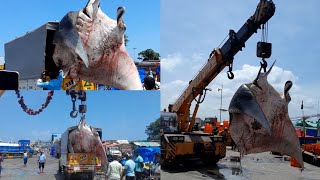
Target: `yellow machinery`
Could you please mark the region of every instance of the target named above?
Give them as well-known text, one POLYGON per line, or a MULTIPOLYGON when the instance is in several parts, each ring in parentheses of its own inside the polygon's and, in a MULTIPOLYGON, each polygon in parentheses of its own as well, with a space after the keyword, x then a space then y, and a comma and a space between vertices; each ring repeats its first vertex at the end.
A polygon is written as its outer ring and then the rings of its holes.
POLYGON ((65 174, 67 175, 67 179, 71 179, 71 175, 73 174, 80 173, 87 173, 90 177, 87 179, 93 179, 95 172, 99 171, 101 168, 101 161, 95 154, 89 153, 68 153, 67 156, 67 165, 65 169, 65 174))
MULTIPOLYGON (((176 101, 168 107, 169 112, 161 112, 161 159, 163 164, 179 162, 193 158, 200 158, 205 163, 216 163, 226 155, 226 146, 222 137, 213 135, 212 133, 205 133, 202 131, 195 131, 193 130, 195 119, 200 103, 203 102, 205 96, 208 89, 206 88, 211 81, 227 66, 229 65, 228 78, 232 80, 234 76, 232 72, 233 59, 236 54, 245 46, 245 42, 260 28, 264 26, 270 18, 274 15, 275 9, 274 3, 270 0, 261 0, 257 7, 256 11, 253 16, 250 17, 237 33, 231 29, 229 33, 229 39, 225 42, 221 48, 212 51, 207 62, 185 89, 176 101), (197 101, 194 110, 190 119, 190 108, 193 101, 197 101)), ((261 41, 258 45, 257 56, 261 51, 261 41)))

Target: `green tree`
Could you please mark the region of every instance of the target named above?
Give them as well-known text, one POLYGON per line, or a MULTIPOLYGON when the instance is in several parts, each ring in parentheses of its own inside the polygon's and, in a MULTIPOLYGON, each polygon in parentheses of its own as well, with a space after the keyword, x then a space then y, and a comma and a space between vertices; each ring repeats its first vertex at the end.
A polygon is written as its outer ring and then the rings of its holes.
POLYGON ((151 49, 146 49, 148 50, 142 51, 139 53, 138 54, 138 59, 143 60, 159 60, 160 58, 160 54, 151 49))
POLYGON ((159 118, 154 121, 155 122, 150 123, 150 125, 146 127, 145 133, 148 135, 148 140, 160 140, 160 118, 159 118))
POLYGON ((129 42, 128 36, 125 34, 124 37, 124 41, 126 47, 129 42))

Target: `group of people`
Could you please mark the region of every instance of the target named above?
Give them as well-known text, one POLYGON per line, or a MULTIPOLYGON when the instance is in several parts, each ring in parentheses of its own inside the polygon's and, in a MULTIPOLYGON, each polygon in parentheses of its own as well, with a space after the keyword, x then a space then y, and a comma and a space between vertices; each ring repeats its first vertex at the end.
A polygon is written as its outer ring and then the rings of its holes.
POLYGON ((120 163, 121 159, 121 157, 116 155, 112 156, 113 160, 109 165, 108 170, 106 176, 108 180, 122 180, 125 176, 125 180, 142 180, 143 178, 143 170, 144 164, 143 159, 140 155, 138 151, 134 151, 135 156, 134 160, 132 154, 128 153, 124 155, 126 159, 126 160, 123 165, 120 163))
MULTIPOLYGON (((39 174, 42 173, 43 173, 44 168, 46 161, 46 157, 44 153, 42 152, 44 151, 41 151, 39 156, 38 157, 39 170, 39 174)), ((24 151, 23 156, 23 160, 24 166, 27 166, 28 160, 28 152, 26 151, 24 151)), ((0 175, 1 177, 2 163, 4 158, 3 158, 0 153, 0 175)))
MULTIPOLYGON (((45 172, 43 172, 46 161, 46 157, 44 153, 42 152, 44 151, 40 151, 40 153, 38 157, 39 173, 39 174, 43 173, 45 172)), ((23 157, 24 165, 25 166, 27 166, 28 158, 28 152, 24 151, 23 157)))

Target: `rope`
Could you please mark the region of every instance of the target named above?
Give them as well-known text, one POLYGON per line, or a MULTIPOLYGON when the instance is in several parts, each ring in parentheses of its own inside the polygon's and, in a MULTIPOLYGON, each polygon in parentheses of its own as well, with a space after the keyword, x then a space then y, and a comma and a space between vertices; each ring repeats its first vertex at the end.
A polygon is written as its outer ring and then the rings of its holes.
POLYGON ((19 98, 18 102, 23 110, 25 112, 30 115, 37 115, 41 113, 46 108, 50 102, 50 99, 51 101, 53 94, 54 96, 54 91, 52 91, 48 92, 48 94, 46 100, 44 104, 42 104, 42 107, 35 111, 32 109, 28 108, 26 104, 25 105, 23 96, 20 95, 20 91, 18 90, 16 90, 16 93, 18 100, 19 98))

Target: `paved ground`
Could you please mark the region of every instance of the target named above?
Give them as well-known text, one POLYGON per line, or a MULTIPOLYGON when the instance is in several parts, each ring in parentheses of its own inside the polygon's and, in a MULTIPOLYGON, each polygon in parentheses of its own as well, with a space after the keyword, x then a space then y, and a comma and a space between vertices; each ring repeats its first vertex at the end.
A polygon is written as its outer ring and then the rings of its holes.
MULTIPOLYGON (((46 154, 47 160, 43 174, 39 174, 38 172, 39 172, 37 161, 37 157, 29 158, 27 166, 25 167, 23 163, 23 159, 4 159, 4 161, 2 164, 2 173, 0 179, 3 180, 35 180, 48 180, 52 179, 63 180, 64 176, 63 175, 58 173, 58 159, 51 157, 50 156, 46 154)), ((100 180, 104 179, 104 176, 100 175, 96 175, 95 179, 100 180)))
POLYGON ((264 153, 247 155, 243 157, 241 161, 242 169, 242 173, 240 173, 240 163, 238 162, 230 161, 232 156, 239 156, 240 153, 229 150, 228 149, 226 158, 220 160, 216 166, 204 166, 201 162, 197 161, 189 161, 187 165, 178 165, 161 171, 161 179, 168 180, 172 180, 213 179, 226 179, 230 180, 245 179, 250 179, 275 180, 279 179, 283 180, 288 179, 293 180, 297 179, 298 180, 306 179, 311 180, 320 180, 320 168, 309 164, 305 163, 305 169, 302 173, 299 168, 295 168, 290 166, 290 161, 286 161, 283 157, 273 155, 269 153, 264 153))

